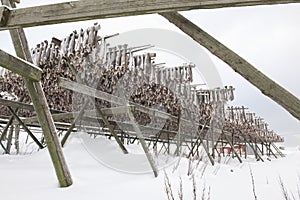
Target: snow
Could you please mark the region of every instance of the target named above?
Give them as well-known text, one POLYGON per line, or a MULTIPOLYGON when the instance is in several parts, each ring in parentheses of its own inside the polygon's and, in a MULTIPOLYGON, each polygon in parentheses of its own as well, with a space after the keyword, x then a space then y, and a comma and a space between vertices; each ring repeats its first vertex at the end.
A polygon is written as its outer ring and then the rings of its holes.
POLYGON ((264 157, 265 162, 258 162, 251 158, 244 160, 241 165, 237 159, 232 159, 228 157, 223 158, 213 167, 204 156, 202 161, 195 160, 191 162, 185 158, 180 159, 170 156, 160 156, 156 159, 159 163, 160 169, 159 177, 155 178, 148 165, 145 157, 141 152, 141 148, 136 144, 127 146, 130 153, 126 155, 121 152, 116 142, 102 137, 90 138, 84 133, 76 133, 68 142, 64 149, 64 153, 71 172, 74 184, 67 188, 59 188, 47 149, 40 150, 29 155, 0 155, 0 190, 3 199, 10 200, 25 199, 31 200, 70 199, 75 200, 92 198, 108 200, 123 199, 140 200, 167 199, 164 180, 167 173, 175 199, 179 199, 178 192, 181 178, 184 199, 193 199, 193 176, 196 182, 197 194, 197 199, 201 199, 204 188, 206 195, 210 194, 210 200, 230 199, 235 200, 254 200, 250 171, 252 168, 257 199, 269 200, 284 200, 279 182, 279 176, 289 192, 294 194, 297 200, 297 188, 300 183, 299 177, 300 171, 300 152, 297 148, 285 150, 287 157, 278 159, 272 158, 270 162, 264 157), (194 168, 192 175, 188 176, 189 162, 194 168))

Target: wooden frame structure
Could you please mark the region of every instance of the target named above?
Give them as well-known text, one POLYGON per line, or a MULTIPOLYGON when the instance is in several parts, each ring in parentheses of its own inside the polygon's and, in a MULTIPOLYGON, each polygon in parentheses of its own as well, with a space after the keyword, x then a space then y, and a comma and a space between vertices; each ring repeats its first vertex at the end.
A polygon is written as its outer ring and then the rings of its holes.
MULTIPOLYGON (((1 0, 2 4, 0 7, 0 30, 10 30, 10 32, 18 58, 0 50, 0 65, 12 71, 17 73, 25 78, 26 86, 33 102, 34 109, 37 113, 37 118, 42 129, 53 164, 61 187, 65 187, 72 184, 70 173, 64 159, 54 123, 51 115, 40 82, 41 72, 38 68, 31 64, 32 62, 25 34, 22 28, 45 25, 63 23, 86 20, 126 16, 155 13, 159 13, 182 30, 207 49, 226 63, 273 100, 279 104, 300 121, 300 100, 294 96, 269 78, 257 70, 249 63, 216 40, 187 19, 175 12, 180 11, 196 9, 209 9, 229 7, 264 5, 292 3, 300 3, 300 0, 220 0, 216 1, 206 0, 197 1, 187 0, 183 1, 175 0, 171 2, 166 0, 144 1, 125 1, 119 0, 103 1, 92 0, 68 2, 49 5, 28 7, 29 8, 16 8, 13 0, 1 0), (84 10, 86 12, 77 12, 84 10)), ((194 148, 198 148, 203 141, 200 136, 196 141, 196 146, 191 146, 191 154, 194 154, 194 148)), ((17 110, 9 109, 14 114, 8 122, 12 123, 15 117, 21 124, 22 120, 17 117, 17 110)), ((229 138, 228 134, 222 133, 232 148, 234 138, 229 138)), ((28 108, 31 106, 20 103, 19 104, 28 108)), ((239 157, 237 152, 233 149, 234 155, 239 157)), ((249 142, 246 137, 243 142, 249 142)), ((259 149, 255 143, 254 149, 259 149)), ((157 139, 153 141, 156 146, 157 139)), ((269 149, 269 154, 271 152, 269 143, 269 149)), ((135 131, 139 132, 135 126, 135 131)), ((82 111, 79 116, 84 114, 82 111)), ((255 154, 259 157, 259 153, 255 154)))

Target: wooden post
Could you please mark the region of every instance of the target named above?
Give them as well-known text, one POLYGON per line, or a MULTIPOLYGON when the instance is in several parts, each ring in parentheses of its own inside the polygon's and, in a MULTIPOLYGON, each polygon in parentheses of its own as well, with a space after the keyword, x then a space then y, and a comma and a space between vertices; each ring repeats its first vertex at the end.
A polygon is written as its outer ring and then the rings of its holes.
POLYGON ((48 107, 42 88, 39 82, 38 83, 34 83, 30 81, 26 81, 26 85, 28 90, 30 91, 30 95, 34 105, 37 114, 46 142, 56 173, 58 179, 61 187, 66 187, 72 185, 72 179, 68 168, 62 152, 61 145, 58 138, 55 126, 48 107))
MULTIPOLYGON (((40 82, 34 82, 30 79, 25 79, 26 86, 28 90, 36 112, 38 117, 39 122, 43 132, 47 145, 50 156, 52 160, 59 183, 61 187, 66 187, 72 185, 72 179, 70 173, 63 155, 62 151, 53 120, 51 116, 47 102, 40 82)), ((10 30, 10 32, 16 52, 17 56, 32 63, 32 59, 30 53, 27 41, 24 30, 21 28, 10 30)), ((10 7, 15 7, 15 5, 8 0, 2 0, 2 3, 10 7)))
POLYGON ((14 126, 12 125, 11 124, 10 128, 7 141, 6 150, 6 154, 10 154, 11 147, 12 143, 13 134, 14 130, 14 126))
POLYGON ((20 129, 20 125, 16 125, 15 128, 15 144, 16 154, 19 154, 19 149, 20 151, 19 146, 20 148, 19 143, 19 139, 20 129))
POLYGON ((229 65, 234 71, 238 73, 255 86, 265 95, 269 97, 288 111, 291 115, 300 120, 300 100, 285 89, 269 78, 249 63, 244 59, 221 43, 210 35, 201 29, 196 25, 178 13, 176 12, 170 12, 166 13, 159 13, 164 17, 192 38, 201 45, 209 50, 212 54, 216 56, 229 65))
POLYGON ((130 106, 128 102, 124 99, 124 106, 128 106, 127 113, 132 124, 136 134, 146 155, 146 156, 151 167, 155 177, 159 176, 158 175, 158 170, 152 155, 151 154, 148 149, 146 143, 144 139, 144 137, 141 132, 139 127, 138 126, 132 113, 130 109, 129 111, 130 106))

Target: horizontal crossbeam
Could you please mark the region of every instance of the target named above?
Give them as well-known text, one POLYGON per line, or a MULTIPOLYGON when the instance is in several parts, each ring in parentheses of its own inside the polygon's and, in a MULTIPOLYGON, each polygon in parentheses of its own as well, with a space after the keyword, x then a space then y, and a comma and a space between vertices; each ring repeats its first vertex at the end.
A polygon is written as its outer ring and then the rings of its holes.
POLYGON ((73 1, 55 4, 13 9, 9 12, 9 18, 6 22, 6 25, 1 25, 0 30, 3 30, 21 27, 29 27, 54 24, 87 20, 108 18, 128 16, 166 12, 175 11, 183 11, 195 9, 208 9, 230 7, 252 6, 261 5, 286 4, 289 3, 300 3, 300 0, 203 0, 199 1, 189 0, 154 0, 150 1, 144 0, 127 1, 121 0, 86 0, 84 1, 73 1))
MULTIPOLYGON (((6 99, 4 99, 0 98, 0 105, 13 107, 14 108, 22 109, 30 111, 35 111, 34 106, 30 104, 25 103, 18 101, 14 101, 6 99)), ((51 113, 61 113, 64 111, 54 110, 55 109, 50 109, 51 113)))
MULTIPOLYGON (((124 106, 118 106, 120 107, 105 108, 101 109, 101 110, 105 116, 110 116, 118 114, 123 114, 125 113, 125 109, 127 110, 128 108, 124 106)), ((72 119, 76 118, 79 114, 78 110, 77 112, 72 112, 62 113, 52 114, 52 117, 54 121, 66 120, 67 119, 72 119)), ((83 116, 84 117, 97 117, 96 110, 85 110, 83 116)), ((26 124, 30 124, 38 122, 38 118, 35 116, 36 117, 32 117, 24 119, 23 120, 26 124)), ((134 111, 134 106, 130 106, 130 110, 134 111)))

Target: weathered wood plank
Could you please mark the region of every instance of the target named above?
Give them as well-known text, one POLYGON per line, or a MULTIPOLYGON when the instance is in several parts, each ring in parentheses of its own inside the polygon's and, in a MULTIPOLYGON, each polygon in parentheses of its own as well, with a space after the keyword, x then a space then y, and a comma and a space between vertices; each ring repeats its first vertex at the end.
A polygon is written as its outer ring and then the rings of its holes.
POLYGON ((34 111, 34 107, 31 105, 25 103, 14 101, 9 100, 5 99, 1 99, 0 97, 0 104, 4 106, 8 106, 20 109, 24 109, 30 111, 34 111))
POLYGON ((299 120, 300 120, 300 100, 292 94, 272 80, 258 70, 244 59, 221 43, 210 35, 204 31, 187 19, 178 13, 174 12, 170 12, 168 13, 161 13, 161 15, 171 22, 201 45, 209 50, 213 54, 222 60, 230 66, 234 71, 238 73, 260 90, 263 94, 267 96, 284 108, 293 116, 299 120))
POLYGON ((118 17, 128 16, 157 13, 161 12, 180 11, 195 9, 208 9, 230 7, 265 5, 295 3, 299 3, 300 0, 203 0, 199 1, 189 0, 154 0, 150 1, 144 0, 134 0, 129 1, 119 0, 86 0, 84 1, 73 1, 55 4, 46 5, 23 8, 13 9, 10 11, 10 15, 6 25, 1 27, 0 30, 22 27, 29 27, 54 24, 87 20, 96 19, 118 17))
POLYGON ((42 70, 31 63, 28 62, 24 60, 14 56, 0 49, 0 66, 1 66, 16 73, 33 81, 39 81, 41 78, 42 74, 42 70))
POLYGON ((39 123, 43 131, 43 134, 45 138, 47 146, 58 180, 61 187, 66 187, 72 185, 73 182, 67 164, 63 155, 62 149, 57 134, 56 128, 53 120, 50 113, 49 108, 46 101, 41 84, 38 82, 35 83, 31 81, 26 81, 26 86, 29 92, 35 108, 36 112, 38 116, 39 123))
MULTIPOLYGON (((0 104, 5 106, 9 106, 14 108, 23 109, 30 111, 34 111, 34 106, 30 104, 20 102, 22 101, 21 100, 17 101, 14 101, 0 98, 0 104)), ((63 113, 63 111, 56 110, 54 109, 50 109, 51 113, 63 113)))
MULTIPOLYGON (((123 93, 122 95, 124 98, 122 99, 123 101, 123 105, 128 107, 127 110, 127 116, 129 117, 130 121, 132 124, 134 130, 139 140, 143 150, 150 165, 155 177, 159 176, 158 175, 158 169, 156 164, 153 158, 153 157, 149 151, 149 150, 145 141, 145 138, 140 129, 137 122, 136 122, 135 118, 133 114, 129 108, 130 105, 128 100, 126 99, 125 98, 125 94, 123 93)), ((120 91, 122 92, 124 91, 120 91)))
MULTIPOLYGON (((25 82, 31 98, 41 126, 47 145, 48 150, 56 173, 59 183, 61 187, 66 187, 72 185, 73 182, 61 148, 54 123, 50 113, 43 89, 40 82, 39 83, 40 78, 35 82, 31 79, 25 78, 25 82)), ((32 60, 28 46, 28 44, 24 30, 20 28, 20 29, 9 30, 10 32, 16 52, 17 56, 28 61, 28 62, 32 62, 32 60)), ((8 0, 1 0, 4 4, 11 7, 15 7, 14 3, 8 0)))
MULTIPOLYGON (((121 106, 118 107, 106 108, 101 109, 104 115, 107 116, 111 116, 117 114, 124 114, 126 111, 127 107, 121 106)), ((79 112, 68 112, 66 113, 62 113, 52 114, 52 117, 54 121, 58 121, 66 119, 71 119, 76 118, 79 114, 79 112)), ((83 117, 97 117, 96 110, 85 110, 84 113, 83 117)), ((38 122, 38 118, 36 117, 30 117, 22 120, 26 124, 30 124, 38 122)), ((134 111, 134 106, 130 106, 132 111, 134 111)))

